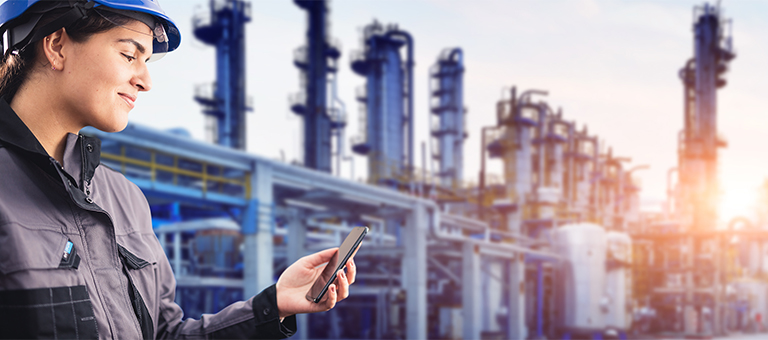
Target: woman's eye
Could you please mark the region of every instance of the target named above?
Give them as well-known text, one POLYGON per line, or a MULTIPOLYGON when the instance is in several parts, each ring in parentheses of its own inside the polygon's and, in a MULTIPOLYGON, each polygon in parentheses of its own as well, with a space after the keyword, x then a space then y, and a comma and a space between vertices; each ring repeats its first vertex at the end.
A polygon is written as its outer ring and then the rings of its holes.
POLYGON ((121 53, 129 62, 135 60, 136 58, 130 55, 123 53, 121 53))

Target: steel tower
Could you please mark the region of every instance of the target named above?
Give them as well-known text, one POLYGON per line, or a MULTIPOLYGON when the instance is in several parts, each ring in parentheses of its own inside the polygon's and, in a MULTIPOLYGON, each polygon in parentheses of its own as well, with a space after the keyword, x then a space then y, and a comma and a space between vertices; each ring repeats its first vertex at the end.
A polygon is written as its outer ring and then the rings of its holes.
POLYGON ((361 124, 360 135, 353 142, 353 149, 356 153, 369 156, 369 181, 394 187, 407 181, 413 165, 413 40, 409 33, 392 26, 385 27, 376 22, 365 27, 363 39, 363 50, 353 54, 351 66, 355 73, 367 78, 365 87, 358 91, 358 100, 362 103, 360 120, 361 124), (403 45, 407 47, 407 61, 401 57, 400 49, 403 45))
POLYGON ((728 68, 728 64, 735 56, 732 49, 731 36, 726 31, 730 23, 720 18, 720 9, 706 4, 695 9, 696 19, 693 30, 695 35, 694 58, 689 60, 680 72, 680 77, 684 84, 685 122, 684 129, 680 137, 679 160, 680 196, 678 210, 686 219, 683 223, 699 230, 713 230, 716 226, 718 193, 717 168, 718 148, 726 146, 725 141, 719 138, 717 131, 717 89, 726 86, 726 81, 722 77, 728 68))
POLYGON ((433 123, 430 115, 430 123, 433 140, 438 145, 433 149, 433 158, 439 162, 439 171, 437 175, 440 179, 440 184, 447 188, 457 188, 463 177, 463 143, 467 136, 465 124, 466 118, 466 111, 463 104, 463 51, 459 48, 444 50, 430 72, 431 78, 430 82, 431 92, 431 112, 439 117, 439 121, 433 123))
POLYGON ((245 24, 251 20, 250 3, 240 0, 210 0, 210 12, 197 14, 193 19, 194 33, 197 38, 207 44, 215 46, 216 50, 216 74, 217 80, 211 84, 200 85, 196 87, 195 98, 204 108, 203 113, 210 117, 208 129, 213 142, 220 145, 243 150, 246 146, 246 130, 245 113, 253 109, 245 93, 245 24))
MULTIPOLYGON (((717 134, 717 89, 725 86, 726 82, 723 78, 729 62, 735 57, 729 32, 730 21, 722 19, 720 8, 706 5, 694 8, 694 57, 688 61, 679 74, 684 86, 684 128, 679 135, 678 158, 678 180, 676 211, 682 231, 690 235, 697 232, 714 232, 717 226, 717 206, 719 199, 719 188, 717 176, 718 158, 718 149, 727 145, 717 134)), ((684 329, 687 334, 702 333, 703 329, 695 327, 698 310, 702 305, 712 310, 712 332, 718 334, 723 331, 725 293, 720 289, 725 283, 726 277, 722 275, 727 266, 723 261, 716 260, 711 263, 714 269, 705 274, 690 269, 685 272, 684 329), (693 290, 704 290, 708 293, 696 296, 693 290)), ((683 258, 687 268, 695 268, 698 262, 697 254, 710 252, 721 253, 725 247, 721 240, 696 238, 689 236, 680 240, 689 251, 683 258)))
MULTIPOLYGON (((295 113, 304 117, 304 163, 306 167, 326 172, 331 172, 332 146, 332 135, 337 136, 337 144, 342 142, 343 129, 346 123, 343 110, 330 107, 328 101, 328 90, 329 80, 335 86, 335 74, 337 70, 337 61, 341 54, 337 43, 332 43, 328 37, 329 33, 328 7, 326 1, 302 0, 295 0, 296 5, 307 11, 308 18, 307 45, 297 48, 294 54, 294 63, 301 71, 301 81, 302 91, 294 95, 290 99, 291 110, 295 113)), ((332 91, 333 101, 338 102, 335 91, 332 91)), ((342 153, 338 153, 339 159, 342 153)))

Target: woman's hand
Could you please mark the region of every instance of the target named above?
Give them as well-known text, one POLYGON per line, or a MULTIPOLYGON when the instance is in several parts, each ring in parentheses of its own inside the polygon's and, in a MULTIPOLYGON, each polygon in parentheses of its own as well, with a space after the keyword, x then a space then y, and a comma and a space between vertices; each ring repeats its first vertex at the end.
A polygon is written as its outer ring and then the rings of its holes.
POLYGON ((318 303, 311 302, 306 298, 306 294, 323 271, 324 266, 320 266, 330 261, 339 248, 331 248, 303 257, 291 265, 282 273, 277 282, 276 287, 277 303, 280 317, 283 318, 295 314, 320 312, 332 309, 336 303, 348 297, 350 284, 354 283, 356 274, 356 267, 352 256, 346 264, 347 271, 340 270, 335 281, 330 286, 323 299, 318 303))

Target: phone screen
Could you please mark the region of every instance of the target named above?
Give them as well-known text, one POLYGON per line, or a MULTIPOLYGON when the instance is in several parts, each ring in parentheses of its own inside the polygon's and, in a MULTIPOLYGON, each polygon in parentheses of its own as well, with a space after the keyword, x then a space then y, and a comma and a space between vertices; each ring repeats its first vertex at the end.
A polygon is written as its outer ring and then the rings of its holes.
POLYGON ((335 280, 337 272, 344 267, 351 256, 357 248, 368 231, 368 227, 355 227, 341 244, 338 250, 326 265, 321 274, 314 283, 312 287, 306 295, 307 299, 316 303, 320 302, 330 285, 335 280))

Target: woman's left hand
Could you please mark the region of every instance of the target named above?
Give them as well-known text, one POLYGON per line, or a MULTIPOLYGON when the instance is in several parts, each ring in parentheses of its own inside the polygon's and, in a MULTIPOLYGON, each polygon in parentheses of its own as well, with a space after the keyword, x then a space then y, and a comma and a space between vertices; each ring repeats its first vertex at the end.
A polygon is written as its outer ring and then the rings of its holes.
POLYGON ((317 304, 306 299, 306 295, 325 267, 320 265, 329 262, 339 249, 331 248, 303 257, 288 267, 279 278, 276 285, 277 303, 280 317, 283 318, 295 314, 320 312, 332 309, 336 303, 349 296, 349 285, 355 282, 356 268, 352 255, 346 265, 347 272, 340 270, 335 281, 330 286, 323 299, 317 304))

